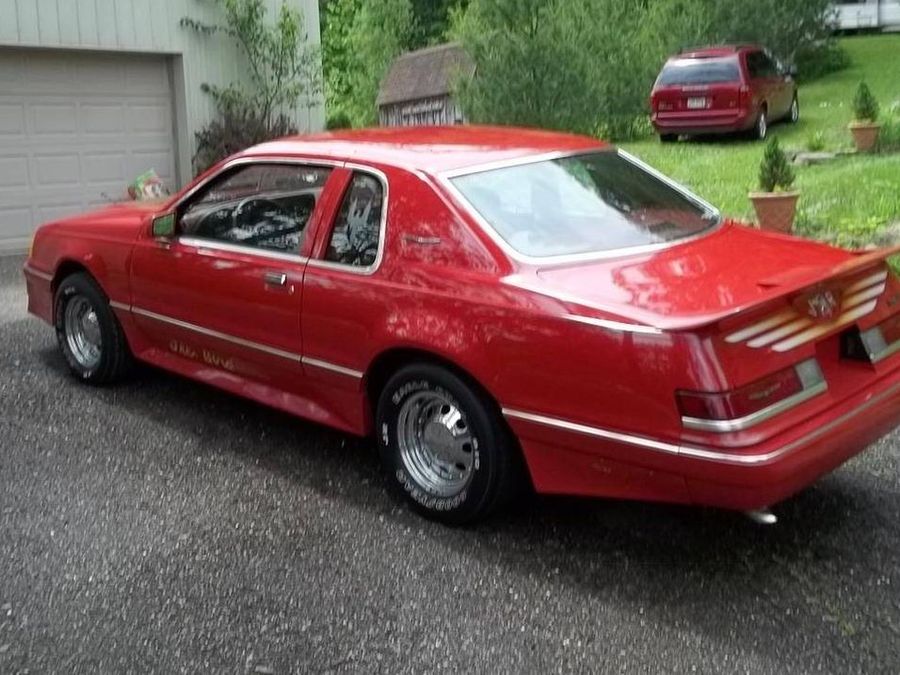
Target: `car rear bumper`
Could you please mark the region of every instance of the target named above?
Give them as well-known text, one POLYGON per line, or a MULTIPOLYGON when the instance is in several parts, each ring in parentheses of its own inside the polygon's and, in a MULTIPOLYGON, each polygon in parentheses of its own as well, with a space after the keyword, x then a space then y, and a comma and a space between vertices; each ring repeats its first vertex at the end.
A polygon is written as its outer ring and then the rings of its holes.
POLYGON ((658 133, 665 134, 706 134, 729 133, 746 130, 752 127, 755 122, 755 116, 751 111, 741 110, 707 111, 685 111, 652 113, 651 122, 658 133))
POLYGON ((867 390, 758 445, 742 447, 731 452, 727 449, 676 444, 580 425, 513 410, 503 410, 520 440, 537 492, 646 499, 697 504, 736 509, 757 509, 780 502, 827 474, 900 425, 900 369, 895 369, 867 390))

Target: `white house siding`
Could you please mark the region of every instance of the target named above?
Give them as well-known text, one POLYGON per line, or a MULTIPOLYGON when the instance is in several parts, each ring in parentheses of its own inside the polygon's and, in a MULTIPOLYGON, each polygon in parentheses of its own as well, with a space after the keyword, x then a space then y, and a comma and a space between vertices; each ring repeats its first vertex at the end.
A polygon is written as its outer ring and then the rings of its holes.
POLYGON ((837 8, 837 24, 840 29, 849 30, 878 28, 893 29, 900 29, 900 0, 866 0, 861 2, 851 3, 838 3, 837 8))
MULTIPOLYGON (((81 71, 96 70, 119 62, 124 70, 153 71, 158 78, 165 74, 169 92, 154 92, 153 106, 163 102, 170 107, 169 118, 165 123, 171 129, 173 154, 173 189, 192 178, 191 160, 194 150, 194 133, 210 120, 214 111, 208 96, 200 90, 201 83, 225 84, 243 79, 246 73, 235 45, 227 38, 217 35, 205 36, 179 25, 180 18, 187 16, 210 22, 220 20, 221 14, 209 0, 0 0, 0 64, 9 69, 10 63, 21 60, 46 62, 55 59, 58 65, 56 72, 78 63, 81 71)), ((320 130, 324 124, 324 110, 321 99, 316 99, 288 112, 300 130, 320 130)), ((319 20, 317 0, 283 0, 303 13, 309 44, 319 45, 319 20)), ((23 127, 19 135, 12 129, 0 135, 0 154, 19 156, 28 143, 23 127)), ((0 96, 28 111, 35 100, 8 78, 0 86, 0 96)), ((89 103, 90 91, 78 93, 77 88, 61 86, 57 102, 89 103)), ((282 0, 266 0, 270 18, 274 19, 282 0)), ((119 102, 127 109, 136 102, 125 93, 119 102)), ((0 221, 0 249, 3 249, 4 225, 0 221)), ((106 92, 105 103, 110 103, 114 92, 106 92)), ((135 176, 122 174, 121 184, 135 176)), ((42 72, 53 72, 55 68, 37 68, 42 72)), ((0 192, 0 210, 4 207, 0 192)))

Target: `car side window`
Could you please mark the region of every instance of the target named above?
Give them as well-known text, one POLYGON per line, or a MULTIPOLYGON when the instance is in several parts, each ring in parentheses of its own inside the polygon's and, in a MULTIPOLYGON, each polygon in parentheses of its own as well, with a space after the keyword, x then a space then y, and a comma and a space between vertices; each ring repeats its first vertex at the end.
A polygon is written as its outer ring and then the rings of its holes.
POLYGON ((357 267, 370 267, 375 263, 380 242, 382 220, 384 205, 384 189, 380 180, 372 175, 356 171, 353 175, 340 207, 325 255, 325 260, 357 267))
POLYGON ((328 168, 289 164, 249 164, 214 179, 181 209, 179 215, 179 230, 183 235, 266 250, 288 253, 298 253, 307 225, 330 172, 328 168))
POLYGON ((747 54, 746 61, 750 79, 756 79, 763 77, 760 57, 762 56, 761 52, 751 52, 747 54))

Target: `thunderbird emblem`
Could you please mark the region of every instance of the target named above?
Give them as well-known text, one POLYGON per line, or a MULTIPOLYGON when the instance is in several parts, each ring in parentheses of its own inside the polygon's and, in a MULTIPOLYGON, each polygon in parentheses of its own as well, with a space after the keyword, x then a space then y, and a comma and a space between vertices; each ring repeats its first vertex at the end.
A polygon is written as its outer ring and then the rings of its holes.
POLYGON ((809 317, 815 321, 820 321, 825 322, 833 320, 838 312, 840 304, 837 295, 831 290, 822 290, 814 293, 806 298, 806 312, 809 317))

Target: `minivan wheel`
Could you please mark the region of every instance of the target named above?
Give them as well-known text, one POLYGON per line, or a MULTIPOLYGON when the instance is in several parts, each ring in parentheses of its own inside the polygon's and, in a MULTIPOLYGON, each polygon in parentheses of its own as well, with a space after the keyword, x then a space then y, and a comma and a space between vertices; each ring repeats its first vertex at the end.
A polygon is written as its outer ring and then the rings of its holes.
POLYGON ((68 276, 61 281, 55 293, 55 324, 58 346, 73 375, 83 382, 94 384, 103 384, 113 382, 123 377, 131 367, 132 359, 122 328, 113 312, 105 295, 93 279, 87 274, 79 272, 68 276))
POLYGON ((796 95, 795 95, 792 101, 789 113, 789 119, 790 123, 794 124, 798 122, 800 117, 800 112, 798 99, 796 95))
POLYGON ((754 133, 755 138, 759 140, 765 140, 768 132, 767 115, 767 110, 764 106, 760 113, 755 126, 754 133))
POLYGON ((659 136, 661 143, 672 143, 678 141, 678 134, 660 134, 659 136))
POLYGON ((378 444, 383 466, 392 489, 422 515, 449 524, 459 525, 485 518, 512 495, 515 482, 516 446, 497 406, 482 392, 448 369, 429 363, 417 363, 401 368, 385 385, 379 397, 376 414, 378 444))

